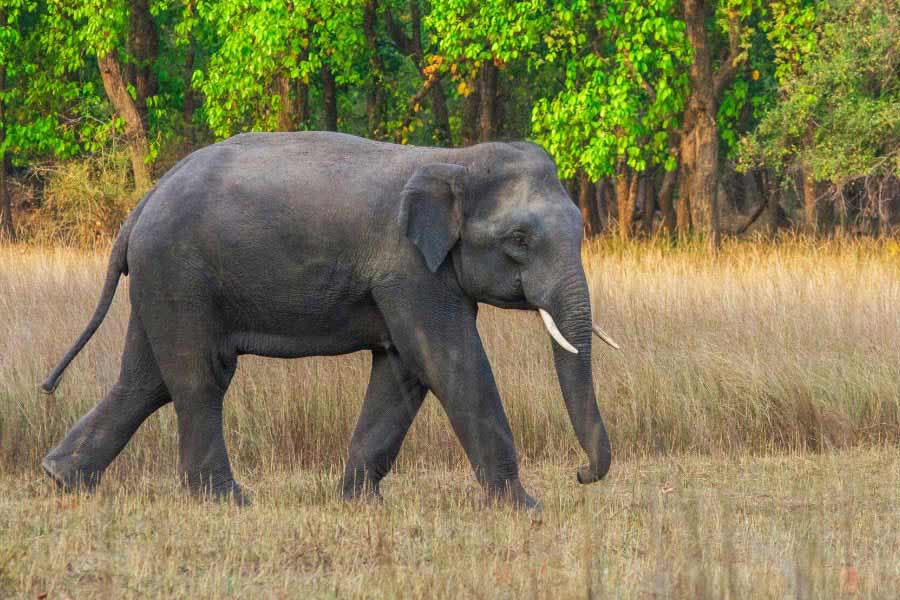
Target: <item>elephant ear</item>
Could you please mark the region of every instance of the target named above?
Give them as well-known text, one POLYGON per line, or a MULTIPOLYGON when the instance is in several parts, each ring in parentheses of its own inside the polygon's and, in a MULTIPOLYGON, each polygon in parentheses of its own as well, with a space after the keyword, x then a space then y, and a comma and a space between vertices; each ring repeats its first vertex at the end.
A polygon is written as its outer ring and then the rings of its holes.
POLYGON ((466 169, 462 166, 445 163, 436 163, 420 166, 410 178, 403 189, 400 216, 400 225, 406 236, 413 242, 425 259, 427 266, 431 272, 436 272, 460 237, 463 209, 462 205, 465 192, 466 169))

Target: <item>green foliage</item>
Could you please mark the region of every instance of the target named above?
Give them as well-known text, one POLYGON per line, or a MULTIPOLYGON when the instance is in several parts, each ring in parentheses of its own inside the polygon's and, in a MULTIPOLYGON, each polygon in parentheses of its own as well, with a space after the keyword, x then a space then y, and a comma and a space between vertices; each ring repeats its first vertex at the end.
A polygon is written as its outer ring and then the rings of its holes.
MULTIPOLYGON (((581 167, 594 179, 611 174, 620 160, 640 171, 655 163, 673 167, 669 144, 669 132, 675 127, 685 99, 687 84, 686 70, 691 54, 684 35, 684 24, 677 17, 677 4, 672 0, 655 0, 644 4, 616 0, 600 5, 584 0, 576 2, 537 2, 455 0, 436 4, 430 18, 443 51, 461 74, 470 76, 485 61, 491 60, 500 67, 523 60, 531 71, 550 68, 562 79, 561 89, 536 90, 531 132, 556 159, 562 176, 568 177, 581 167)), ((465 94, 470 86, 463 80, 458 89, 465 94)))
POLYGON ((778 103, 766 115, 755 132, 744 139, 741 156, 745 165, 762 164, 781 170, 797 164, 811 169, 815 179, 841 182, 860 177, 900 174, 900 21, 900 6, 896 2, 829 0, 819 7, 814 29, 816 37, 814 41, 806 35, 800 36, 801 44, 792 35, 778 36, 781 50, 776 63, 781 95, 778 103))
MULTIPOLYGON (((742 66, 731 84, 722 90, 717 112, 717 128, 727 157, 734 158, 740 137, 755 126, 761 116, 774 101, 776 89, 773 58, 775 54, 767 32, 772 26, 772 19, 778 11, 779 2, 767 2, 763 0, 724 0, 717 5, 710 34, 711 42, 717 50, 722 47, 718 54, 727 56, 722 63, 729 60, 742 66), (736 42, 737 54, 730 47, 736 42)), ((806 0, 786 0, 788 4, 795 4, 806 0)), ((719 69, 727 65, 720 64, 719 69)))
MULTIPOLYGON (((427 22, 434 30, 441 52, 449 59, 449 63, 457 64, 462 76, 472 76, 480 65, 487 61, 493 61, 500 66, 522 59, 533 62, 540 62, 542 57, 534 51, 542 46, 546 36, 554 26, 553 15, 562 3, 533 0, 518 2, 511 0, 492 0, 481 2, 474 0, 449 0, 433 3, 427 22)), ((571 35, 577 36, 577 32, 569 31, 571 35)))
POLYGON ((688 90, 687 68, 691 59, 691 52, 685 36, 684 23, 676 18, 676 3, 671 0, 658 0, 642 3, 613 0, 601 8, 585 3, 568 8, 558 7, 555 27, 549 32, 547 60, 561 63, 565 76, 564 89, 554 96, 538 100, 533 113, 534 135, 556 157, 562 176, 570 176, 580 167, 593 179, 611 175, 621 162, 640 172, 660 163, 670 170, 676 165, 670 147, 670 133, 676 129, 688 90), (586 32, 573 36, 572 30, 586 32))
POLYGON ((81 82, 61 79, 59 66, 62 53, 53 44, 50 10, 39 12, 40 8, 49 9, 34 2, 3 0, 8 18, 3 30, 0 54, 7 70, 6 88, 3 92, 6 139, 1 152, 12 155, 13 162, 21 164, 35 157, 51 154, 63 158, 71 156, 78 146, 79 133, 56 116, 70 106, 84 114, 90 110, 90 85, 81 82))
MULTIPOLYGON (((96 57, 115 49, 126 62, 131 60, 124 45, 127 32, 129 4, 123 1, 89 0, 0 0, 0 7, 7 7, 8 20, 0 35, 0 54, 7 66, 7 88, 3 93, 6 110, 6 140, 3 151, 11 153, 14 164, 25 165, 53 158, 65 160, 79 155, 108 152, 120 145, 122 123, 112 115, 97 69, 96 57)), ((172 129, 172 116, 177 110, 174 102, 182 93, 179 85, 165 95, 148 99, 152 157, 158 150, 159 144, 172 129)), ((155 6, 157 14, 161 14, 165 6, 155 6)))
POLYGON ((251 0, 239 3, 228 0, 201 0, 197 5, 197 25, 208 28, 211 37, 218 42, 206 69, 193 72, 193 85, 204 93, 207 101, 206 114, 210 128, 216 137, 223 138, 241 131, 276 129, 280 98, 273 86, 278 78, 309 83, 325 64, 329 65, 338 84, 358 84, 362 77, 355 63, 365 51, 365 41, 362 31, 363 3, 357 0, 313 0, 288 3, 282 0, 251 0))

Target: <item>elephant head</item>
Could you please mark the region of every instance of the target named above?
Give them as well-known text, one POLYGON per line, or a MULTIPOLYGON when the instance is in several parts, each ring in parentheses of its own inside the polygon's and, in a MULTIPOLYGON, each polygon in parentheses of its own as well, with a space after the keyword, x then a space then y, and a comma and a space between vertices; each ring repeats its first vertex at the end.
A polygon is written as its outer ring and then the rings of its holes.
POLYGON ((581 259, 582 217, 559 181, 553 161, 539 146, 527 143, 478 145, 458 152, 452 161, 420 165, 404 187, 400 226, 422 254, 429 269, 435 273, 449 258, 461 288, 474 300, 500 307, 538 311, 554 343, 554 362, 566 407, 578 439, 588 456, 589 465, 578 470, 579 483, 596 482, 608 472, 611 457, 608 437, 595 398, 591 365, 591 332, 613 347, 619 347, 592 320, 589 293, 581 259))

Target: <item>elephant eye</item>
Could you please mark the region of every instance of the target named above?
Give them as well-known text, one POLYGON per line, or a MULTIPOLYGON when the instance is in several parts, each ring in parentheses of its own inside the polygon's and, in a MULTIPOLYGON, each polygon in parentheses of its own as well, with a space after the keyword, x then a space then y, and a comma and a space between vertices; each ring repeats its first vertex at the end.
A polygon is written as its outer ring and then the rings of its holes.
POLYGON ((528 245, 526 236, 524 232, 520 231, 516 231, 511 234, 510 238, 515 245, 522 249, 526 249, 528 245))
POLYGON ((514 230, 503 239, 502 247, 505 254, 511 259, 516 262, 522 263, 527 259, 529 252, 528 236, 525 231, 518 230, 514 230))

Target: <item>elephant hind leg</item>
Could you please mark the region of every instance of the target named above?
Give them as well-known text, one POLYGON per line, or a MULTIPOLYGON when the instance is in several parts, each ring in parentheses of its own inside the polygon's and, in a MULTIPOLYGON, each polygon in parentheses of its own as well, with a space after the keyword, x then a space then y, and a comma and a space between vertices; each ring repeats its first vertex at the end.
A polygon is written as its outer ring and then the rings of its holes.
POLYGON ((231 500, 243 506, 249 502, 233 475, 224 438, 223 421, 224 396, 237 366, 237 355, 208 331, 205 319, 181 315, 181 320, 173 318, 159 335, 151 332, 153 346, 159 361, 163 378, 171 394, 177 417, 179 444, 179 476, 183 485, 194 495, 211 497, 217 500, 231 500))
POLYGON ((348 499, 369 495, 379 496, 378 487, 381 480, 390 470, 398 454, 403 441, 423 401, 427 389, 403 364, 395 351, 373 351, 371 376, 360 416, 353 434, 341 487, 343 496, 348 499))
POLYGON ((96 486, 105 470, 124 447, 143 422, 154 412, 171 400, 143 328, 138 316, 132 313, 128 327, 118 381, 103 400, 73 426, 60 444, 50 451, 42 461, 44 471, 67 490, 82 487, 89 490, 96 486))

